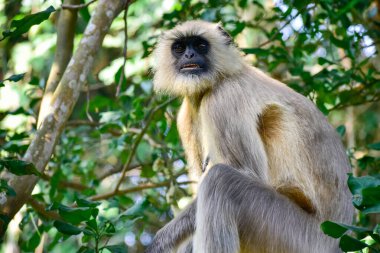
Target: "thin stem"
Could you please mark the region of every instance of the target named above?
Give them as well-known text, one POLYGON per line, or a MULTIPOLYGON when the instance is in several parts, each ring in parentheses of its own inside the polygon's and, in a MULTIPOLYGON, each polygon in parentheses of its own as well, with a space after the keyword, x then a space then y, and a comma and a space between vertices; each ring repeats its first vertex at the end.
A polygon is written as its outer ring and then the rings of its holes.
POLYGON ((141 131, 137 136, 135 141, 132 146, 132 147, 126 162, 122 170, 122 174, 115 188, 114 192, 117 193, 121 184, 132 161, 138 146, 148 128, 149 127, 155 113, 176 99, 177 98, 172 98, 154 108, 149 112, 147 117, 145 121, 145 125, 141 131))

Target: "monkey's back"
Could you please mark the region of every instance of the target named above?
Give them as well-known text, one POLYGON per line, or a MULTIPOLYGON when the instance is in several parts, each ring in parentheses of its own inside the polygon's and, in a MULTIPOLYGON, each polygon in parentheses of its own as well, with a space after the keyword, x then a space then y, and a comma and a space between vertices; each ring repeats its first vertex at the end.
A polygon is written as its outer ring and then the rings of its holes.
POLYGON ((212 163, 225 163, 245 172, 252 172, 250 176, 259 178, 265 181, 280 193, 292 199, 307 211, 315 214, 322 220, 329 219, 351 223, 353 209, 350 200, 350 194, 346 184, 347 174, 350 170, 350 165, 339 136, 324 116, 310 100, 292 90, 285 85, 271 78, 254 68, 247 66, 241 74, 224 80, 202 99, 200 110, 200 115, 205 115, 201 120, 201 126, 209 136, 201 138, 203 142, 214 147, 203 147, 203 152, 211 156, 212 163), (266 153, 267 161, 261 161, 264 165, 257 166, 257 157, 253 150, 257 150, 257 146, 266 153), (255 135, 256 131, 260 136, 262 143, 255 142, 255 135))

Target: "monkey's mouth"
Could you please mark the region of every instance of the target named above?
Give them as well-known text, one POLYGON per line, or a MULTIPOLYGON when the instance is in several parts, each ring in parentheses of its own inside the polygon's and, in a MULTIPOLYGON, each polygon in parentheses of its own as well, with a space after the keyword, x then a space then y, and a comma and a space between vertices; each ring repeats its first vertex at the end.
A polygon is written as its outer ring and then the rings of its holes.
POLYGON ((203 68, 199 65, 194 63, 189 63, 191 64, 185 64, 181 66, 180 70, 183 71, 181 70, 185 71, 190 70, 202 69, 203 68))

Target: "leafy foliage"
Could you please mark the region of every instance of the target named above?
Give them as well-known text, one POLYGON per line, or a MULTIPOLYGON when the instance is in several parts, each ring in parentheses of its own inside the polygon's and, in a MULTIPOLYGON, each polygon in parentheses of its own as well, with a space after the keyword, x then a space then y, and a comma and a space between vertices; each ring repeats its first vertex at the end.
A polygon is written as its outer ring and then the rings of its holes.
MULTIPOLYGON (((334 238, 340 238, 340 247, 344 252, 361 250, 365 248, 371 248, 372 252, 379 252, 379 247, 376 245, 372 245, 375 241, 378 245, 380 243, 380 238, 377 225, 374 229, 369 229, 361 227, 351 226, 343 224, 327 221, 321 224, 321 227, 324 233, 334 238), (349 231, 355 232, 359 238, 364 238, 363 240, 359 240, 346 233, 349 231), (373 242, 369 243, 366 242, 368 237, 372 238, 373 242)), ((380 204, 379 193, 380 179, 371 176, 355 177, 349 174, 348 184, 353 196, 353 203, 356 208, 360 210, 363 214, 376 213, 380 213, 379 204, 380 204)))

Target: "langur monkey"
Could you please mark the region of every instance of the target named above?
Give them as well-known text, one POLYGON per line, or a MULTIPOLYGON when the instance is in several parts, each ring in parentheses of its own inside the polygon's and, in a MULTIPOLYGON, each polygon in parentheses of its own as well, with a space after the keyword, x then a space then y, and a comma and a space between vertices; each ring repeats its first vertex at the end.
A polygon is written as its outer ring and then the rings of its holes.
POLYGON ((163 34, 154 51, 156 62, 154 77, 154 89, 159 92, 184 97, 178 116, 178 128, 188 162, 190 179, 199 180, 197 196, 187 208, 157 233, 146 253, 186 252, 203 253, 321 253, 340 252, 337 241, 323 234, 319 225, 327 219, 348 224, 352 222, 353 212, 346 180, 350 165, 339 136, 323 115, 310 100, 246 63, 228 33, 217 24, 200 21, 188 21, 163 34))

